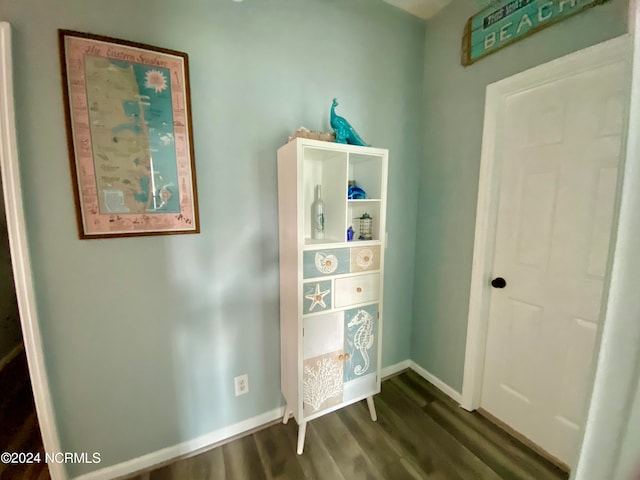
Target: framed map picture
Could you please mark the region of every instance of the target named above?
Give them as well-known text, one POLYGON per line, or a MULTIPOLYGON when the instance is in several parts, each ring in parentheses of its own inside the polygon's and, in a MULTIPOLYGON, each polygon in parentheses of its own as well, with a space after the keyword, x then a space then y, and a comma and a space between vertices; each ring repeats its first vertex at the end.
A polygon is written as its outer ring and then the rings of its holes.
POLYGON ((70 161, 80 239, 122 236, 199 233, 199 223, 190 106, 188 56, 183 53, 91 34, 59 29, 59 42, 70 161))

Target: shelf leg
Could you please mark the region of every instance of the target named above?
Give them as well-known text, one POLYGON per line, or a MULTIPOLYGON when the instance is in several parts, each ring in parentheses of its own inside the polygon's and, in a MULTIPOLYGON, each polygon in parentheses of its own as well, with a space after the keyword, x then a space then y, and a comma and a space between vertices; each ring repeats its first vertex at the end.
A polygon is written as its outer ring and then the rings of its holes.
POLYGON ((298 437, 297 450, 297 454, 300 455, 303 453, 306 430, 307 422, 302 422, 304 423, 299 424, 298 437))
POLYGON ((292 412, 292 409, 290 408, 288 402, 285 407, 285 409, 283 419, 283 424, 287 424, 290 416, 292 412))
POLYGON ((366 398, 367 402, 367 403, 372 421, 377 421, 377 416, 374 401, 372 396, 366 398))

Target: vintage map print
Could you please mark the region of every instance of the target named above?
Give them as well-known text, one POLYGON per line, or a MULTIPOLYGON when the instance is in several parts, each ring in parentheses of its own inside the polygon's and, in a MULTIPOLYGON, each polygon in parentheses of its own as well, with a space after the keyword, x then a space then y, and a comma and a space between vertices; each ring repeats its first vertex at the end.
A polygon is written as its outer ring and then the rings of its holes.
POLYGON ((178 233, 195 233, 199 232, 195 176, 189 106, 188 61, 186 54, 99 36, 60 30, 60 42, 64 91, 66 99, 68 137, 81 238, 178 233))

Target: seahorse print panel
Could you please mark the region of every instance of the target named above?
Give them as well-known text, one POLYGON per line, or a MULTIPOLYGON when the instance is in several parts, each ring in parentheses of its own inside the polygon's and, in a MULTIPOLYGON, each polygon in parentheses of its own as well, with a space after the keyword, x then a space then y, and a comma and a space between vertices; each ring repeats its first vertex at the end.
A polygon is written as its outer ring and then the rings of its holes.
POLYGON ((331 286, 331 280, 326 280, 324 281, 303 283, 303 314, 307 314, 321 311, 331 309, 332 305, 331 286))
POLYGON ((311 278, 348 273, 350 269, 350 253, 348 248, 336 249, 305 251, 303 254, 303 278, 311 278))
POLYGON ((344 381, 347 382, 376 371, 377 365, 378 316, 378 304, 374 304, 345 311, 345 331, 344 335, 345 341, 344 381))
POLYGON ((376 245, 377 246, 359 247, 352 247, 350 253, 350 263, 351 261, 350 272, 372 271, 380 269, 380 246, 376 245))
POLYGON ((305 417, 309 416, 323 410, 342 402, 343 396, 343 362, 341 357, 343 354, 342 350, 336 351, 304 360, 303 367, 303 413, 305 417))

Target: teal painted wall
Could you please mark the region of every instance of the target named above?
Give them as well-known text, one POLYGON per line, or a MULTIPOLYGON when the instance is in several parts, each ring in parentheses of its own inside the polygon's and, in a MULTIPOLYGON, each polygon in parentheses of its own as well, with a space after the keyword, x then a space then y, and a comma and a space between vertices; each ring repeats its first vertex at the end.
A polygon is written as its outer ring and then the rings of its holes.
POLYGON ((640 453, 639 449, 640 441, 640 376, 631 406, 625 432, 621 446, 620 459, 617 466, 617 472, 616 479, 623 480, 637 478, 640 473, 640 453))
POLYGON ((422 96, 425 23, 377 0, 276 0, 235 3, 230 0, 111 0, 0 0, 0 19, 12 23, 17 124, 25 209, 47 372, 63 451, 100 451, 103 461, 100 465, 68 465, 72 475, 122 462, 208 433, 281 406, 279 366, 278 232, 277 223, 276 151, 299 126, 327 130, 331 98, 340 99, 339 113, 347 117, 369 144, 390 149, 387 259, 383 365, 392 365, 409 357, 419 167, 422 156, 422 96), (189 53, 195 154, 202 234, 192 235, 78 241, 66 143, 57 41, 58 27, 89 32, 180 50, 189 53), (250 394, 234 398, 233 376, 249 373, 250 394))
POLYGON ((417 230, 414 307, 412 330, 411 359, 459 392, 462 388, 472 255, 486 85, 516 73, 627 32, 627 0, 614 0, 556 24, 465 68, 460 65, 460 46, 462 33, 467 19, 481 9, 471 0, 456 0, 427 22, 425 41, 425 112, 424 157, 421 170, 417 230))

